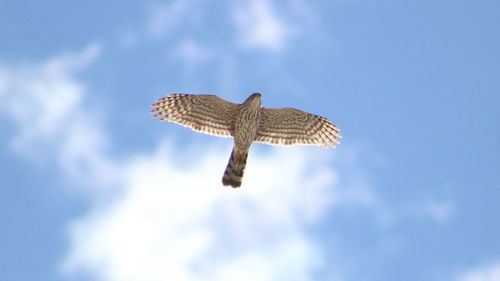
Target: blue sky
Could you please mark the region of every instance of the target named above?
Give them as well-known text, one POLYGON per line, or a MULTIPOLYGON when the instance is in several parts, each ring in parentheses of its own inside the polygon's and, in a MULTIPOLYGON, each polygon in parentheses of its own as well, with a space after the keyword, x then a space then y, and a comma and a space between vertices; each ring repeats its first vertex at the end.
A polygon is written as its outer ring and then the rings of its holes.
POLYGON ((399 280, 500 281, 500 190, 500 35, 500 4, 496 1, 315 1, 295 0, 215 1, 199 0, 147 1, 0 1, 0 280, 301 280, 384 281, 399 280), (294 107, 329 118, 341 128, 345 139, 333 151, 317 147, 283 148, 254 144, 241 190, 222 188, 220 180, 231 151, 232 140, 203 135, 173 124, 152 120, 149 105, 157 98, 173 92, 214 94, 237 103, 256 91, 262 92, 264 107, 294 107))

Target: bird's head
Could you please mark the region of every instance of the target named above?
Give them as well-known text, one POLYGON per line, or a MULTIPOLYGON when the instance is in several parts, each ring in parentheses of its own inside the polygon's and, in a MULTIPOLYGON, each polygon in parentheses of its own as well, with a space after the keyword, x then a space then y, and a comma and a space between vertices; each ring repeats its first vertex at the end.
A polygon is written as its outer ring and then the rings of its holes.
POLYGON ((253 108, 260 108, 261 106, 261 94, 257 92, 252 94, 245 100, 244 104, 251 106, 253 108))

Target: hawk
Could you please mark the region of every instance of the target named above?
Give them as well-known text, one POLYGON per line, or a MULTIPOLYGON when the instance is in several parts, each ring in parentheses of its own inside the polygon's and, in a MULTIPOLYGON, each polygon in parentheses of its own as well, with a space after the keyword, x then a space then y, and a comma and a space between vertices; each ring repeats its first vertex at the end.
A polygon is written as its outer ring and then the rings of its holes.
POLYGON ((234 146, 228 164, 222 179, 223 185, 237 188, 241 186, 249 149, 253 142, 257 142, 275 145, 316 145, 328 148, 340 143, 339 138, 341 138, 340 129, 326 118, 292 108, 280 108, 274 109, 261 107, 261 93, 253 93, 241 104, 236 104, 225 100, 213 95, 203 95, 181 94, 175 93, 159 99, 151 106, 155 108, 150 112, 155 113, 154 118, 161 117, 159 121, 168 121, 182 125, 203 133, 224 137, 234 137, 234 146))

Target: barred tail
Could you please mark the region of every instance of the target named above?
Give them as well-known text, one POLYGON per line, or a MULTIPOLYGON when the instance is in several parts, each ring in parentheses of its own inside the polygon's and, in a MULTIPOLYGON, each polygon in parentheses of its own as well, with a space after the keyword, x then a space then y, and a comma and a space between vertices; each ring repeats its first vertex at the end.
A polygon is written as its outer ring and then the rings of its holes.
POLYGON ((233 188, 237 188, 241 186, 243 176, 246 164, 248 154, 248 150, 241 153, 235 153, 234 147, 233 149, 229 162, 223 176, 222 181, 223 185, 226 186, 231 185, 233 188))

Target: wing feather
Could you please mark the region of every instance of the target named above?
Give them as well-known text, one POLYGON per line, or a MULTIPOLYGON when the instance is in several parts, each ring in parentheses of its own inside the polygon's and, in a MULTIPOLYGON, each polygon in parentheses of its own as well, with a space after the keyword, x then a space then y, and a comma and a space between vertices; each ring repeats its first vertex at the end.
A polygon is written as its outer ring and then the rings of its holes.
POLYGON ((340 143, 339 138, 342 138, 339 128, 326 118, 299 110, 292 108, 281 108, 275 109, 261 108, 261 123, 255 141, 268 144, 277 145, 319 145, 326 148, 331 147, 335 147, 335 143, 340 143))
POLYGON ((186 127, 189 127, 196 131, 212 135, 227 137, 233 136, 234 130, 234 121, 239 108, 238 105, 225 100, 213 95, 201 95, 179 94, 175 93, 159 99, 151 106, 155 108, 150 112, 157 113, 152 117, 156 118, 160 117, 160 121, 167 121, 179 124, 186 127))

